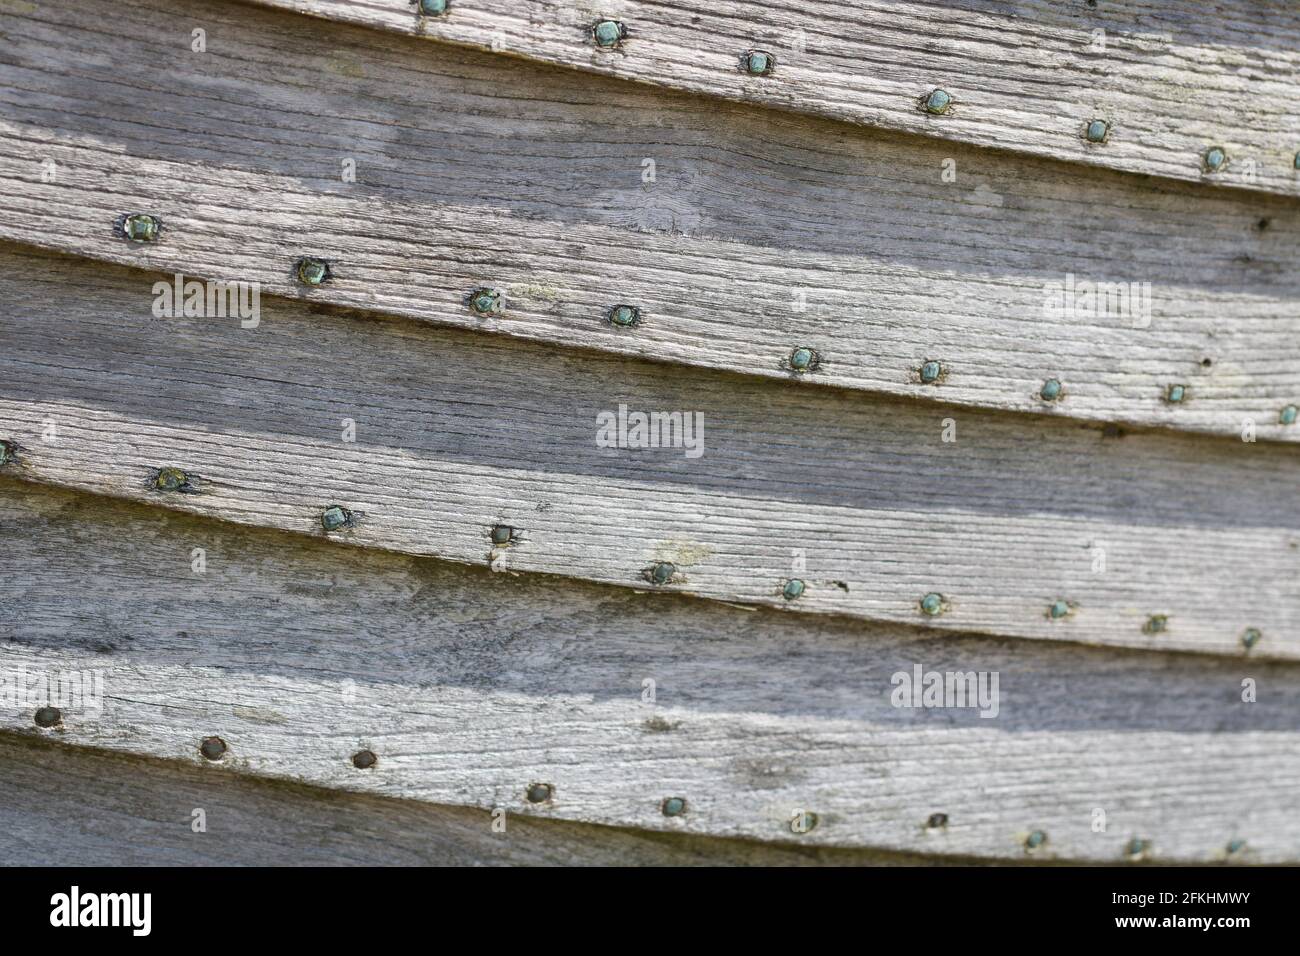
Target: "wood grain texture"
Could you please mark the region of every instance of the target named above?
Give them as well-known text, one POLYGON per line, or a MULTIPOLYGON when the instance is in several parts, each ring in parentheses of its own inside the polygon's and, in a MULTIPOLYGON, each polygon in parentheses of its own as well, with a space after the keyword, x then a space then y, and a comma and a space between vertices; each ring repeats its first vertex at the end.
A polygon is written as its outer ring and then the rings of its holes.
POLYGON ((1300 441, 1300 425, 1281 425, 1280 409, 1300 401, 1300 279, 1293 265, 1300 240, 1300 208, 1292 198, 1236 195, 717 103, 499 57, 397 37, 243 6, 124 0, 107 21, 91 0, 70 0, 7 19, 0 52, 0 236, 141 267, 262 283, 264 290, 504 334, 660 360, 960 404, 1239 436, 1248 428, 1259 440, 1300 441), (1149 284, 1149 311, 1049 310, 1048 288, 1076 282, 1149 284), (165 223, 157 244, 129 243, 114 226, 129 211, 152 211, 165 223), (308 293, 293 280, 294 263, 309 253, 331 259, 336 277, 308 293), (489 318, 471 314, 465 300, 478 286, 500 289, 505 309, 489 318), (610 307, 626 302, 643 310, 639 327, 618 329, 605 320, 610 307), (799 345, 817 350, 821 365, 800 377, 787 359, 799 345), (207 25, 208 52, 195 54, 182 42, 195 22, 207 25), (923 385, 917 371, 930 359, 943 364, 939 382, 923 385), (1064 398, 1048 403, 1039 395, 1049 377, 1064 383, 1064 398), (1188 387, 1181 405, 1164 401, 1173 383, 1188 387), (344 160, 355 162, 356 182, 341 182, 344 160), (946 159, 956 161, 957 181, 942 180, 946 159), (166 64, 158 71, 123 69, 131 63, 166 64))
POLYGON ((521 56, 631 80, 896 130, 1141 173, 1298 195, 1300 182, 1294 159, 1300 147, 1300 114, 1293 106, 1300 88, 1300 12, 1285 0, 1234 0, 1201 6, 1173 0, 1111 0, 1099 5, 1032 0, 1011 5, 993 0, 942 0, 938 3, 891 0, 815 0, 792 5, 743 0, 690 0, 668 3, 645 0, 453 0, 447 16, 421 17, 413 0, 256 0, 264 5, 521 56), (624 21, 629 37, 615 49, 599 49, 589 32, 599 17, 624 21), (750 77, 739 69, 739 56, 752 48, 770 52, 777 66, 769 76, 750 77), (918 103, 937 87, 951 93, 954 104, 944 116, 929 116, 918 103), (1202 155, 1214 145, 1225 148, 1231 160, 1223 173, 1204 173, 1202 155), (1104 145, 1087 143, 1083 128, 1096 118, 1112 124, 1104 145))
POLYGON ((649 590, 655 564, 671 563, 676 573, 657 588, 788 609, 1045 639, 1241 655, 1247 627, 1264 635, 1251 653, 1265 657, 1300 658, 1295 583, 1300 566, 1300 504, 1295 447, 1155 432, 1123 433, 1042 418, 892 401, 559 349, 286 300, 264 300, 258 327, 246 330, 237 319, 153 317, 155 275, 13 248, 0 250, 6 373, 0 380, 0 437, 19 446, 7 474, 320 537, 324 508, 337 504, 355 513, 354 524, 328 533, 332 540, 518 571, 550 572, 649 590), (698 458, 683 447, 602 447, 600 419, 628 411, 677 412, 703 423, 698 458), (193 475, 192 493, 154 490, 151 479, 165 466, 193 475), (945 596, 947 613, 927 619, 918 604, 931 591, 945 596), (494 548, 489 533, 496 523, 516 528, 512 543, 494 548), (782 591, 791 577, 806 581, 805 594, 787 601, 782 591), (1046 611, 1057 600, 1071 603, 1070 616, 1052 621, 1046 611), (1152 614, 1168 618, 1162 632, 1147 632, 1152 614))
POLYGON ((826 847, 709 838, 695 835, 621 829, 520 815, 507 816, 505 832, 493 832, 491 813, 473 808, 432 805, 231 774, 125 754, 70 747, 20 734, 0 734, 0 866, 715 866, 919 866, 942 862, 945 858, 826 847), (194 811, 202 809, 205 831, 193 831, 194 811))
MULTIPOLYGON (((101 671, 102 708, 70 700, 56 728, 33 726, 34 700, 0 713, 0 727, 70 744, 189 762, 213 777, 252 775, 364 794, 506 811, 507 832, 528 817, 604 823, 666 833, 740 837, 803 846, 862 846, 947 857, 1124 862, 1132 839, 1149 841, 1145 858, 1164 862, 1225 860, 1230 840, 1245 841, 1234 862, 1295 862, 1300 850, 1293 795, 1300 776, 1296 718, 1300 684, 1295 665, 1002 641, 737 609, 676 596, 646 595, 542 576, 512 577, 425 559, 331 547, 325 543, 0 479, 0 672, 27 687, 66 671, 101 671), (891 706, 892 675, 914 669, 999 674, 997 717, 962 708, 906 709, 891 706), (217 763, 198 756, 199 741, 216 734, 229 748, 217 763), (788 823, 799 809, 818 814, 815 828, 795 836, 788 823), (541 781, 554 787, 549 802, 529 803, 525 791, 541 781), (671 795, 686 799, 687 813, 669 819, 660 804, 671 795), (377 755, 375 766, 358 771, 350 758, 364 748, 377 755), (1041 849, 1028 854, 1023 841, 1036 828, 1048 835, 1041 849), (1257 683, 1258 702, 1241 700, 1245 677, 1257 683), (205 573, 192 570, 192 548, 206 550, 205 573), (947 813, 946 826, 927 826, 934 813, 947 813)), ((362 805, 342 815, 365 824, 358 837, 415 824, 416 812, 362 805)), ((328 825, 334 811, 325 803, 289 836, 328 825)), ((184 827, 192 803, 153 811, 184 827)), ((437 848, 390 852, 416 860, 437 848)), ((235 789, 226 809, 245 803, 235 789)), ((227 826, 224 809, 209 826, 227 826)))

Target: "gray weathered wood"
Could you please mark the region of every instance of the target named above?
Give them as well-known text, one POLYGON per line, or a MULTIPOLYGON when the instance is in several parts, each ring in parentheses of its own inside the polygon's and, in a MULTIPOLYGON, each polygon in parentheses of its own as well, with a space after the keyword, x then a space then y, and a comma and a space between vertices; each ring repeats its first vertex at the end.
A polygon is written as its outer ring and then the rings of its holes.
POLYGON ((287 300, 264 300, 257 329, 233 319, 153 317, 153 274, 9 248, 0 252, 0 295, 6 362, 0 385, 0 437, 20 445, 7 473, 248 523, 320 535, 325 506, 338 504, 357 513, 355 525, 329 534, 338 541, 521 571, 546 571, 650 590, 647 570, 669 561, 677 573, 661 587, 729 601, 1054 640, 1241 654, 1245 628, 1262 630, 1256 656, 1300 658, 1295 583, 1300 566, 1300 517, 1295 447, 1153 432, 1107 437, 1101 428, 1037 418, 883 400, 563 350, 394 319, 382 321, 287 300), (701 456, 680 447, 600 447, 598 421, 620 409, 703 417, 701 456), (156 491, 150 479, 163 466, 194 473, 196 493, 156 491), (498 522, 519 529, 514 543, 494 550, 488 533, 498 522), (934 591, 951 605, 943 615, 927 619, 917 603, 934 591), (1045 612, 1057 599, 1077 605, 1068 618, 1050 620, 1045 612), (791 577, 808 584, 797 601, 781 596, 791 577), (1167 615, 1165 631, 1145 632, 1150 615, 1167 615))
POLYGON ((269 6, 516 55, 626 79, 864 124, 1141 173, 1298 195, 1300 186, 1293 158, 1300 149, 1300 114, 1291 107, 1300 92, 1300 12, 1287 0, 1228 0, 1209 5, 1170 0, 1109 0, 1099 5, 1031 0, 1010 5, 992 0, 809 0, 795 5, 742 0, 618 0, 601 4, 560 0, 454 0, 446 17, 420 17, 412 0, 254 0, 269 6), (629 38, 615 50, 597 49, 589 30, 600 17, 616 17, 625 23, 629 38), (739 55, 756 47, 774 55, 777 68, 767 77, 747 77, 739 68, 739 55), (948 90, 955 102, 946 116, 929 116, 918 102, 936 88, 948 90), (1214 175, 1203 172, 1202 156, 1211 146, 1225 147, 1231 159, 1225 171, 1214 175), (1112 124, 1104 146, 1085 142, 1083 128, 1096 118, 1112 124))
POLYGON ((872 131, 651 91, 605 79, 247 7, 144 0, 121 4, 107 20, 92 0, 70 0, 9 18, 0 46, 0 236, 143 267, 262 283, 265 290, 528 338, 786 379, 791 349, 813 346, 823 361, 798 381, 1055 415, 1239 435, 1249 427, 1260 440, 1300 441, 1300 425, 1280 425, 1279 411, 1300 401, 1300 346, 1294 333, 1300 286, 1294 263, 1300 218, 1291 199, 1238 195, 872 131), (1079 316, 1045 312, 1046 286, 1076 281, 1151 283, 1150 315, 1079 316), (161 215, 165 230, 156 245, 129 243, 113 230, 122 213, 141 209, 161 215), (309 293, 293 281, 294 262, 307 253, 333 259, 337 277, 309 293), (482 285, 504 292, 504 312, 484 319, 465 307, 469 291, 482 285), (621 301, 644 310, 638 328, 615 328, 604 316, 621 301), (207 24, 209 52, 193 54, 185 44, 193 23, 207 24), (931 358, 944 366, 940 383, 921 384, 917 370, 931 358), (1048 377, 1064 383, 1064 398, 1048 404, 1038 394, 1048 377), (1189 397, 1177 406, 1163 400, 1170 384, 1186 384, 1189 397), (343 160, 356 161, 356 183, 341 182, 343 160), (122 69, 122 63, 166 63, 165 70, 122 69), (957 161, 957 182, 942 180, 947 157, 957 161), (655 162, 656 182, 642 182, 646 159, 655 162))
MULTIPOLYGON (((333 547, 325 543, 0 479, 0 674, 101 671, 103 708, 67 706, 60 726, 45 731, 33 726, 33 704, 0 714, 0 726, 74 744, 191 762, 212 774, 249 774, 349 791, 506 811, 508 815, 600 822, 649 830, 986 858, 1123 861, 1131 839, 1149 840, 1151 860, 1222 860, 1229 840, 1245 840, 1240 861, 1280 862, 1300 860, 1300 832, 1292 798, 1300 778, 1295 718, 1300 682, 1294 665, 1002 641, 731 608, 674 596, 651 596, 540 576, 511 577, 424 559, 333 547), (998 673, 998 716, 982 719, 974 709, 902 709, 892 706, 893 673, 924 669, 998 673), (198 756, 199 741, 215 734, 230 748, 217 764, 198 756), (795 836, 788 823, 798 808, 818 814, 814 829, 795 836), (530 804, 524 791, 538 781, 554 786, 551 802, 530 804), (687 813, 668 819, 659 808, 670 795, 687 799, 687 813), (1027 855, 1023 840, 1034 828, 1047 832, 1047 845, 1027 855), (374 768, 357 770, 350 757, 365 747, 379 758, 374 768), (1244 678, 1257 682, 1258 703, 1241 700, 1244 678), (207 551, 204 574, 192 571, 194 547, 207 551), (925 826, 933 813, 947 813, 946 827, 925 826), (1094 830, 1097 809, 1105 811, 1105 830, 1094 830)), ((382 811, 367 832, 411 824, 412 813, 382 811)), ((175 825, 184 826, 190 803, 166 811, 175 825)))
POLYGON ((319 789, 119 754, 59 745, 7 733, 0 742, 0 861, 7 866, 413 866, 521 865, 526 866, 927 865, 943 858, 816 846, 777 844, 632 830, 508 815, 504 832, 493 832, 491 814, 478 809, 442 806, 319 789), (205 830, 194 830, 199 809, 205 830))

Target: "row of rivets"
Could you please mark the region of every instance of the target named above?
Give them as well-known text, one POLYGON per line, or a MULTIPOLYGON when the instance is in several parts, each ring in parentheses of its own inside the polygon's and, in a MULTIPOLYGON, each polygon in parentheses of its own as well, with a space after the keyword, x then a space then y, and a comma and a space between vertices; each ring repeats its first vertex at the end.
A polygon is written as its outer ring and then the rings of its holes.
MULTIPOLYGON (((198 750, 208 761, 220 761, 229 750, 222 737, 212 736, 203 739, 198 750)), ((63 717, 58 708, 42 707, 35 712, 34 721, 38 726, 46 729, 60 725, 63 717)), ((532 803, 546 803, 554 797, 554 787, 547 783, 532 783, 526 790, 526 799, 532 803)), ((663 800, 660 806, 662 814, 667 817, 676 817, 685 814, 689 805, 684 797, 670 797, 663 800)), ((819 817, 813 812, 805 812, 790 823, 792 832, 805 833, 816 827, 819 817)), ((1125 853, 1132 858, 1145 858, 1151 850, 1151 842, 1134 837, 1127 845, 1125 853)), ((357 769, 371 769, 378 764, 378 757, 371 750, 362 750, 352 756, 351 761, 357 769)), ((1024 844, 1027 849, 1034 850, 1046 844, 1048 835, 1040 830, 1035 830, 1026 837, 1024 844)), ((948 827, 949 816, 942 812, 930 814, 925 824, 930 830, 948 827)), ((1246 841, 1239 838, 1230 841, 1225 848, 1228 854, 1237 854, 1246 847, 1246 841)))
MULTIPOLYGON (((1136 861, 1146 859, 1150 857, 1153 846, 1150 840, 1134 837, 1125 844, 1123 852, 1129 859, 1136 861)), ((1027 851, 1034 851, 1046 845, 1048 841, 1047 833, 1041 830, 1035 830, 1026 835, 1023 844, 1027 851)), ((949 822, 948 814, 939 812, 931 815, 926 822, 926 827, 931 830, 946 828, 949 822)), ((1235 855, 1244 850, 1247 844, 1244 839, 1234 838, 1225 845, 1226 854, 1235 855)))
MULTIPOLYGON (((784 364, 794 371, 801 372, 813 370, 821 363, 817 352, 807 347, 800 347, 793 350, 784 364)), ((942 381, 946 376, 947 369, 938 360, 927 360, 916 371, 917 379, 923 384, 932 384, 942 381)), ((1065 396, 1065 388, 1059 379, 1051 378, 1045 381, 1039 390, 1039 397, 1045 402, 1054 402, 1065 396)), ((1184 383, 1166 385, 1163 397, 1167 403, 1176 404, 1182 403, 1187 396, 1188 388, 1184 383)), ((1294 424, 1297 420, 1298 411, 1296 405, 1287 405, 1279 411, 1279 423, 1286 425, 1294 424)))
MULTIPOLYGON (((602 20, 594 24, 590 31, 598 47, 611 48, 619 46, 628 36, 627 26, 620 21, 602 20)), ((775 69, 775 59, 769 51, 751 50, 740 55, 740 67, 743 72, 756 76, 769 76, 775 69)), ((930 115, 946 115, 953 104, 953 96, 943 88, 937 88, 920 98, 920 108, 930 115)), ((1084 125, 1083 137, 1087 143, 1100 145, 1108 142, 1111 126, 1107 120, 1093 119, 1084 125)), ((1227 167, 1229 157, 1222 147, 1216 146, 1208 149, 1202 156, 1202 168, 1208 172, 1218 172, 1227 167)), ((1300 152, 1297 152, 1294 161, 1295 168, 1300 170, 1300 152)))
MULTIPOLYGON (((330 505, 322 514, 321 522, 326 532, 354 526, 355 520, 352 512, 338 505, 330 505)), ((677 573, 677 567, 672 562, 657 562, 643 572, 643 577, 651 583, 660 586, 672 583, 677 573)), ((923 596, 917 604, 920 611, 928 616, 937 617, 950 610, 950 602, 939 592, 930 592, 923 596)), ((516 539, 516 530, 511 526, 499 524, 490 528, 489 537, 494 546, 506 546, 516 539)), ((1046 614, 1049 619, 1059 620, 1073 616, 1077 605, 1059 598, 1048 606, 1046 614)), ((795 601, 806 592, 806 583, 800 579, 788 579, 780 592, 786 601, 795 601)), ((1141 628, 1149 636, 1167 631, 1167 615, 1151 615, 1141 628)), ((1247 628, 1240 639, 1247 649, 1252 648, 1263 636, 1257 628, 1247 628)))
MULTIPOLYGON (((597 47, 608 49, 618 48, 629 35, 627 27, 622 21, 603 19, 595 22, 589 30, 597 47)), ((769 76, 775 68, 775 59, 769 51, 751 50, 740 55, 740 67, 743 72, 756 76, 769 76)), ((937 88, 920 98, 921 109, 932 115, 945 115, 953 104, 952 95, 944 89, 937 88)), ((1086 142, 1093 144, 1104 144, 1108 140, 1111 126, 1107 120, 1094 119, 1085 124, 1083 135, 1086 142)), ((1208 149, 1202 156, 1202 166, 1206 172, 1218 172, 1227 167, 1229 157, 1222 147, 1216 146, 1208 149)), ((421 13, 430 16, 444 15, 449 7, 449 0, 419 0, 421 13)), ((1300 171, 1300 150, 1294 155, 1293 166, 1300 171)))
MULTIPOLYGON (((595 22, 589 30, 597 47, 608 49, 618 48, 629 35, 627 27, 622 21, 603 19, 595 22)), ((775 68, 775 58, 769 51, 751 50, 740 55, 740 67, 743 72, 755 76, 769 76, 775 68)), ((952 105, 952 96, 948 91, 937 88, 921 98, 921 109, 933 115, 945 115, 952 105)), ((1084 138, 1089 144, 1104 144, 1109 138, 1110 122, 1095 118, 1084 125, 1084 138)), ((1208 149, 1202 157, 1203 168, 1208 172, 1217 172, 1227 167, 1228 157, 1223 147, 1216 146, 1208 149)), ((447 13, 450 5, 449 0, 419 0, 419 11, 426 16, 440 16, 447 13)), ((1293 159, 1294 168, 1300 171, 1300 150, 1293 159)))
MULTIPOLYGON (((302 257, 296 264, 295 271, 300 282, 316 287, 334 277, 330 261, 316 257, 302 257)), ((123 231, 135 241, 152 241, 157 236, 162 223, 155 217, 135 213, 124 220, 123 231)), ((478 315, 494 315, 501 311, 501 294, 496 290, 484 287, 472 291, 467 300, 470 309, 478 315)), ((820 366, 820 357, 816 350, 802 346, 794 348, 783 364, 798 373, 813 371, 820 366)), ((641 319, 641 309, 627 304, 619 304, 609 309, 605 316, 612 325, 627 328, 637 325, 641 319)), ((926 360, 916 373, 923 384, 933 384, 944 379, 945 369, 938 360, 926 360)), ((1044 401, 1056 401, 1064 395, 1063 384, 1055 378, 1044 381, 1039 394, 1044 401)), ((1188 387, 1182 384, 1171 384, 1166 387, 1165 401, 1175 404, 1183 402, 1188 387)), ((1297 421, 1297 406, 1289 404, 1280 410, 1279 422, 1287 426, 1297 421)))
MULTIPOLYGON (((931 617, 942 615, 950 609, 950 604, 944 596, 936 592, 932 592, 923 596, 918 602, 918 607, 921 612, 931 617)), ((1076 604, 1058 598, 1047 607, 1046 616, 1052 620, 1060 620, 1073 616, 1077 608, 1076 604)), ((1142 626, 1143 633, 1153 635, 1166 632, 1168 628, 1168 615, 1158 614, 1149 616, 1142 626)), ((1240 641, 1248 651, 1262 639, 1262 633, 1258 628, 1250 627, 1243 632, 1240 641)))
MULTIPOLYGON (((917 604, 920 611, 928 616, 935 617, 946 613, 952 605, 941 593, 931 592, 923 596, 917 604)), ((1077 609, 1077 604, 1059 598, 1047 606, 1046 615, 1050 620, 1060 620, 1071 617, 1077 609)), ((646 572, 646 577, 654 583, 662 585, 670 582, 677 569, 673 564, 664 562, 655 565, 646 572)), ((782 595, 786 601, 796 600, 804 594, 806 589, 805 581, 798 579, 789 579, 782 589, 782 595)), ((1151 615, 1142 627, 1142 631, 1150 635, 1164 632, 1167 628, 1167 615, 1151 615)), ((1251 627, 1242 633, 1241 642, 1249 651, 1262 637, 1262 633, 1256 628, 1251 627)))
MULTIPOLYGON (((152 484, 159 490, 173 492, 193 491, 192 477, 180 468, 166 467, 156 471, 152 484)), ((325 532, 355 527, 357 515, 341 505, 331 504, 324 508, 319 518, 325 532)), ((677 567, 671 562, 657 562, 643 572, 643 577, 651 583, 660 586, 672 583, 677 573, 677 567)), ((942 615, 950 609, 950 602, 939 592, 929 592, 916 603, 921 612, 932 617, 942 615)), ((490 542, 497 547, 507 546, 517 539, 516 529, 509 525, 496 524, 489 531, 490 542)), ((1072 616, 1077 607, 1074 603, 1059 599, 1049 605, 1046 612, 1049 619, 1058 620, 1072 616)), ((800 579, 788 579, 782 588, 782 596, 787 601, 793 601, 803 596, 806 590, 806 583, 800 579)), ((1141 628, 1149 636, 1167 631, 1167 615, 1151 615, 1141 628)), ((1243 632, 1241 641, 1248 651, 1263 638, 1259 629, 1252 627, 1243 632)), ((14 459, 12 443, 0 440, 0 466, 14 459)))

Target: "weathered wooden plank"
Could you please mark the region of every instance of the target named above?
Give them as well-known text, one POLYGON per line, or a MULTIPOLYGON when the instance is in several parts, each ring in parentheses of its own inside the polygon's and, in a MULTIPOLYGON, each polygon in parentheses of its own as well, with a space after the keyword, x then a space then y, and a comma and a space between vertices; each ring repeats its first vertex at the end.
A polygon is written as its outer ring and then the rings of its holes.
POLYGON ((253 0, 269 6, 526 57, 625 79, 930 136, 1124 170, 1299 195, 1300 114, 1288 108, 1300 91, 1300 11, 1286 1, 1233 0, 1196 6, 1173 0, 1109 0, 1103 5, 1030 0, 1010 6, 996 0, 887 0, 814 0, 791 6, 742 0, 689 0, 667 4, 644 0, 625 0, 599 5, 561 0, 452 0, 444 16, 421 16, 414 0, 253 0), (627 37, 609 49, 596 44, 592 26, 606 17, 625 24, 627 37), (739 58, 753 49, 766 52, 777 64, 768 75, 749 76, 739 58), (926 112, 921 103, 937 88, 950 94, 952 103, 941 116, 926 112), (1207 172, 1204 155, 1215 146, 1225 149, 1229 163, 1218 172, 1207 172), (1088 142, 1086 127, 1096 119, 1109 124, 1101 143, 1088 142))
POLYGON ((0 738, 0 858, 6 866, 340 866, 482 866, 605 866, 760 865, 764 866, 923 865, 942 862, 942 858, 816 846, 766 843, 622 829, 518 815, 506 817, 505 831, 493 831, 491 814, 478 809, 434 805, 328 790, 245 776, 215 774, 203 768, 57 744, 7 733, 0 738))
POLYGON ((608 80, 446 47, 436 59, 418 42, 249 8, 142 0, 122 5, 107 23, 90 0, 69 0, 7 21, 0 65, 0 236, 149 268, 262 283, 265 290, 501 333, 663 360, 957 403, 1296 442, 1300 425, 1282 425, 1281 411, 1300 402, 1300 349, 1294 333, 1300 290, 1294 263, 1300 220, 1294 200, 1239 196, 935 143, 653 92, 608 80), (1149 299, 1071 299, 1069 308, 1047 308, 1048 290, 1071 283, 1150 283, 1149 299), (165 226, 156 243, 130 243, 114 230, 125 211, 159 214, 165 226), (308 291, 294 280, 294 264, 304 254, 331 259, 334 278, 308 291), (480 286, 502 291, 503 312, 475 316, 465 301, 480 286), (175 48, 196 21, 208 24, 213 41, 204 55, 175 48), (605 317, 620 302, 643 310, 638 327, 616 328, 605 317), (821 362, 803 374, 790 370, 792 349, 814 348, 821 362), (1040 393, 1049 378, 1063 382, 1063 397, 1045 402, 1040 393), (166 71, 121 70, 121 63, 167 63, 166 71), (943 369, 933 384, 919 378, 928 360, 943 369), (355 161, 356 182, 340 182, 343 161, 355 161), (1186 385, 1182 403, 1165 401, 1170 385, 1186 385), (957 182, 942 179, 947 157, 957 162, 957 182))
POLYGON ((645 589, 680 590, 717 599, 1052 640, 1241 654, 1247 628, 1263 634, 1251 653, 1286 658, 1300 657, 1295 582, 1300 566, 1300 515, 1295 448, 1158 432, 1124 434, 1047 419, 897 402, 551 348, 284 300, 264 300, 256 329, 233 318, 154 318, 154 282, 168 278, 10 247, 0 252, 0 293, 6 364, 0 383, 0 437, 19 446, 6 473, 249 523, 508 570, 558 573, 645 589), (664 447, 639 447, 635 435, 608 426, 624 413, 678 415, 691 429, 655 430, 664 447), (166 466, 195 476, 183 490, 158 490, 154 478, 166 466), (355 513, 350 524, 325 531, 322 523, 331 504, 355 513), (492 543, 497 524, 516 529, 510 543, 492 543), (944 596, 932 618, 922 608, 930 592, 944 596), (803 594, 784 596, 792 578, 805 582, 803 594))
MULTIPOLYGON (((507 833, 527 816, 606 823, 658 831, 1002 859, 1161 860, 1284 862, 1300 858, 1293 794, 1300 777, 1295 718, 1300 689, 1295 666, 984 639, 731 608, 674 596, 651 596, 553 578, 499 575, 425 559, 362 551, 4 480, 0 484, 0 670, 12 686, 39 687, 62 672, 99 672, 103 695, 61 700, 61 722, 44 730, 34 724, 36 698, 0 710, 0 726, 74 744, 191 762, 212 773, 235 772, 354 792, 506 811, 507 833), (998 674, 995 709, 893 707, 894 674, 925 670, 998 674), (227 749, 215 761, 199 756, 202 740, 219 736, 227 749), (799 809, 817 814, 816 826, 798 835, 789 828, 799 809), (548 801, 530 803, 526 792, 540 782, 552 787, 548 801), (685 813, 665 817, 663 800, 683 797, 685 813), (1243 678, 1256 682, 1259 703, 1242 702, 1243 678), (376 755, 373 767, 357 769, 352 758, 364 750, 376 755), (1024 840, 1039 829, 1047 843, 1027 854, 1024 840), (203 574, 193 572, 195 547, 206 550, 203 574)), ((183 828, 191 805, 172 806, 166 818, 183 828)))

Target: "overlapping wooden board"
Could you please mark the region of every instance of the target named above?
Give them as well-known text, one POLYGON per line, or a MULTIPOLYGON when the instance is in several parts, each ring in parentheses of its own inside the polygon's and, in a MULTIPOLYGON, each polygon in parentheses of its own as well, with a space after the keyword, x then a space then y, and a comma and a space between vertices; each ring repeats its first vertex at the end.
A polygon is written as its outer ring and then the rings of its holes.
POLYGON ((70 0, 10 15, 0 40, 0 236, 94 257, 194 275, 260 282, 265 290, 495 332, 662 360, 963 404, 1295 442, 1300 426, 1280 424, 1281 409, 1300 402, 1298 210, 1293 198, 1236 194, 747 108, 243 5, 124 0, 107 19, 91 0, 70 0), (129 243, 114 228, 125 212, 160 215, 164 227, 157 243, 129 243), (306 254, 331 259, 335 278, 307 292, 293 277, 295 262, 306 254), (480 286, 502 292, 502 313, 478 317, 465 304, 480 286), (640 325, 617 329, 606 317, 623 302, 641 309, 640 325), (801 375, 789 370, 791 351, 816 349, 821 363, 801 375), (1039 395, 1048 378, 1062 382, 1063 398, 1047 403, 1039 395), (205 53, 187 46, 195 23, 208 30, 205 53), (1086 299, 1085 283, 1105 283, 1115 295, 1086 299), (935 384, 918 379, 927 360, 943 368, 935 384), (1170 385, 1187 386, 1181 404, 1165 401, 1170 385), (1134 283, 1137 297, 1125 307, 1116 290, 1134 283))
POLYGON ((765 843, 623 829, 519 815, 507 817, 504 831, 493 830, 490 812, 321 789, 121 754, 66 746, 17 734, 0 734, 0 858, 6 866, 305 866, 514 865, 518 866, 847 865, 927 865, 943 858, 809 845, 765 843))
POLYGON ((1300 512, 1294 446, 1156 432, 1126 433, 1035 417, 894 401, 560 349, 267 297, 255 329, 234 318, 155 318, 155 293, 170 277, 11 247, 0 250, 0 297, 6 372, 0 379, 0 438, 18 446, 5 474, 356 544, 518 571, 544 571, 638 588, 690 592, 716 599, 1043 639, 1242 655, 1246 630, 1258 629, 1257 657, 1300 658, 1295 584, 1300 566, 1300 512), (678 414, 697 431, 679 447, 638 447, 605 425, 624 414, 678 414), (186 491, 159 491, 152 483, 161 468, 180 468, 191 477, 186 491), (332 504, 354 513, 351 525, 327 532, 321 522, 332 504), (928 619, 919 602, 930 592, 943 595, 943 613, 928 619), (514 528, 512 542, 497 548, 489 535, 496 524, 514 528), (807 586, 794 600, 782 593, 792 578, 807 586), (1069 616, 1052 620, 1048 608, 1067 601, 1069 616), (656 566, 668 565, 672 576, 654 581, 656 566))
MULTIPOLYGON (((33 686, 66 672, 100 672, 102 707, 71 699, 55 728, 37 728, 31 706, 0 713, 0 726, 70 744, 186 761, 212 774, 248 774, 354 792, 505 811, 508 832, 526 816, 593 822, 657 831, 1013 860, 1296 861, 1300 847, 1292 794, 1300 780, 1295 717, 1300 691, 1295 665, 997 640, 738 609, 676 596, 644 595, 544 576, 514 576, 331 544, 0 479, 0 671, 33 686), (910 709, 893 706, 894 675, 915 670, 998 674, 996 717, 972 708, 910 709), (216 735, 228 748, 217 762, 199 756, 200 742, 216 735), (816 814, 816 825, 800 834, 788 827, 800 811, 816 814), (539 782, 552 787, 549 801, 530 803, 526 791, 539 782), (661 806, 670 796, 684 799, 686 812, 667 818, 661 806), (351 758, 366 749, 378 758, 370 769, 356 769, 351 758), (1047 840, 1030 853, 1024 842, 1036 830, 1047 840), (1256 703, 1242 701, 1245 680, 1255 683, 1256 703), (194 571, 194 548, 205 550, 203 573, 194 571)), ((378 814, 362 833, 418 826, 418 814, 398 808, 378 814)), ((214 834, 237 804, 254 813, 235 789, 208 820, 214 834)), ((317 820, 359 823, 361 810, 346 802, 317 820)), ((185 827, 192 803, 162 809, 171 826, 185 827)), ((419 860, 435 849, 390 852, 419 860)))
POLYGON ((1300 85, 1300 13, 1286 0, 1238 0, 1205 6, 1169 0, 1108 0, 1103 4, 1038 0, 1010 5, 992 0, 909 2, 894 0, 815 0, 794 5, 735 0, 573 2, 566 0, 451 0, 442 16, 422 16, 414 0, 254 0, 265 5, 493 50, 640 82, 959 141, 1179 179, 1202 179, 1229 186, 1299 195, 1300 112, 1293 107, 1300 85), (597 46, 591 30, 603 18, 623 23, 628 37, 610 49, 597 46), (746 75, 739 58, 753 49, 766 52, 776 64, 767 76, 746 75), (919 105, 935 88, 951 93, 952 104, 943 115, 930 115, 919 105), (1203 155, 1216 145, 1228 152, 1229 164, 1216 174, 1205 171, 1203 155), (1094 119, 1111 126, 1103 143, 1088 143, 1083 130, 1094 119))

